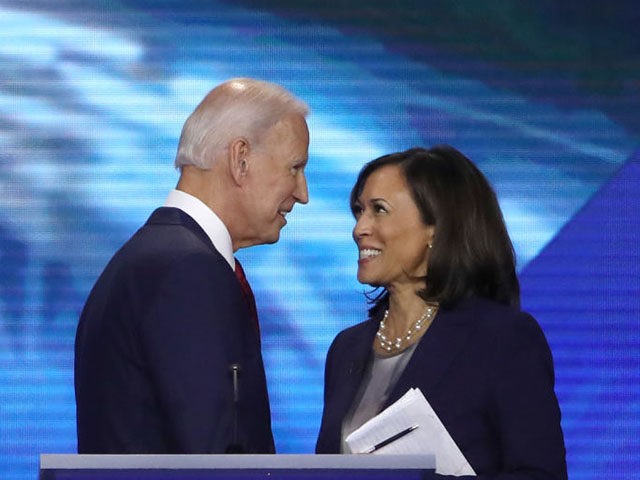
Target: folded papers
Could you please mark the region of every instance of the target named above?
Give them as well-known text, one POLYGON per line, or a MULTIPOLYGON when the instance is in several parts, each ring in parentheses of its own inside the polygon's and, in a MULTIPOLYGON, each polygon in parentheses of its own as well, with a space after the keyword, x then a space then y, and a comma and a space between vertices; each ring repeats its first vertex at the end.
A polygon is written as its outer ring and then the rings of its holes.
POLYGON ((348 436, 345 441, 352 453, 393 454, 434 454, 436 461, 436 473, 444 475, 475 475, 474 471, 420 390, 412 388, 400 399, 376 416, 368 421, 348 436), (388 440, 402 432, 407 432, 390 442, 388 440))

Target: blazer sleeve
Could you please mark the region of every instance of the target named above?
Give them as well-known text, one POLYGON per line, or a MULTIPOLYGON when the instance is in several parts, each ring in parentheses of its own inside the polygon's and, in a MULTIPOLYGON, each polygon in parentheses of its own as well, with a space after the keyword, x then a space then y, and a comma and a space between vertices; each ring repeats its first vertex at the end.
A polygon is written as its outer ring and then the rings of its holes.
POLYGON ((334 372, 337 372, 336 367, 336 359, 338 346, 340 342, 340 335, 333 340, 326 357, 324 373, 324 398, 322 419, 319 434, 316 443, 316 453, 340 453, 339 442, 339 425, 341 421, 332 407, 334 404, 333 397, 336 392, 334 372))
MULTIPOLYGON (((567 480, 566 454, 561 426, 561 415, 554 389, 554 373, 551 352, 543 333, 535 319, 526 313, 519 313, 513 322, 506 322, 494 332, 494 340, 486 347, 491 349, 489 366, 491 370, 488 379, 490 395, 488 412, 490 423, 495 426, 502 467, 497 472, 464 478, 482 480, 567 480)), ((449 477, 459 479, 463 477, 449 477)))
POLYGON ((500 337, 496 343, 497 347, 494 351, 494 382, 493 397, 495 421, 500 426, 504 471, 512 473, 503 478, 543 478, 563 480, 567 477, 564 440, 561 428, 561 415, 554 389, 555 378, 551 352, 539 324, 529 314, 522 314, 518 321, 514 322, 510 331, 500 337), (516 475, 519 471, 523 472, 522 476, 516 475))
POLYGON ((242 325, 246 321, 246 311, 233 275, 229 268, 210 255, 194 254, 182 258, 169 269, 145 316, 140 323, 140 340, 152 380, 163 403, 161 407, 168 430, 165 434, 173 451, 188 453, 223 453, 231 438, 231 407, 232 396, 229 369, 241 347, 242 325))

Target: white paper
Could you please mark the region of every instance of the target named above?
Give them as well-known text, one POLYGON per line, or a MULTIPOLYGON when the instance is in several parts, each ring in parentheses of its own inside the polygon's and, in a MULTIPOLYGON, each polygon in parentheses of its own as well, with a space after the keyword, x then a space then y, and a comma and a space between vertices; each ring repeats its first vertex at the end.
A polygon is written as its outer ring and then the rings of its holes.
POLYGON ((434 454, 436 459, 436 473, 444 475, 475 475, 474 471, 420 390, 412 388, 396 402, 353 432, 344 440, 352 453, 365 453, 373 446, 394 435, 414 425, 419 426, 415 430, 372 453, 374 454, 434 454))

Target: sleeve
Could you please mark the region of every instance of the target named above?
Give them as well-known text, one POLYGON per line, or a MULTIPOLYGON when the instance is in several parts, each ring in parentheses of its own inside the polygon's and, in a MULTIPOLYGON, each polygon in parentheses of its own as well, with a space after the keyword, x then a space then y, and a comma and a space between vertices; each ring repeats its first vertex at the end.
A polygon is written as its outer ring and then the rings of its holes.
POLYGON ((512 334, 503 336, 496 351, 495 366, 494 371, 496 375, 494 395, 496 421, 499 426, 503 448, 503 462, 505 471, 513 472, 530 470, 538 478, 563 479, 567 477, 564 440, 561 428, 561 415, 554 389, 555 382, 552 355, 545 337, 537 322, 529 314, 523 314, 513 325, 512 334))
POLYGON ((229 368, 240 349, 242 326, 247 320, 246 307, 243 303, 232 272, 212 255, 197 254, 181 259, 172 266, 160 286, 141 325, 141 341, 148 363, 152 383, 156 388, 163 412, 167 441, 173 451, 184 453, 223 453, 231 440, 232 430, 230 411, 232 407, 232 388, 229 368))
POLYGON ((554 372, 551 351, 540 327, 533 317, 523 313, 506 327, 501 326, 495 333, 491 365, 493 378, 488 381, 493 385, 492 392, 491 423, 495 425, 500 442, 502 461, 501 471, 494 474, 484 474, 476 476, 454 476, 434 475, 436 479, 467 480, 567 480, 566 454, 560 421, 561 415, 554 389, 554 372))
MULTIPOLYGON (((358 349, 354 342, 361 330, 356 326, 343 331, 338 334, 330 346, 326 359, 325 368, 324 395, 324 402, 322 420, 316 446, 316 453, 329 454, 340 454, 342 422, 344 414, 344 409, 348 407, 349 400, 360 382, 361 372, 358 349)), ((364 349, 368 352, 368 346, 364 349)))
POLYGON ((333 412, 331 410, 331 397, 335 390, 333 386, 332 372, 334 371, 334 365, 335 353, 339 336, 332 341, 325 360, 324 377, 324 398, 322 418, 318 437, 316 442, 315 453, 319 454, 324 453, 339 453, 339 449, 336 448, 335 441, 335 427, 333 424, 335 421, 333 412))
POLYGON ((329 399, 331 394, 334 390, 333 385, 332 373, 335 369, 334 365, 335 361, 337 345, 339 341, 339 334, 332 342, 327 353, 326 358, 324 372, 324 404, 326 405, 329 399))
POLYGON ((535 319, 528 314, 522 313, 497 334, 492 365, 493 378, 491 382, 494 386, 492 404, 493 420, 498 429, 502 453, 503 474, 491 477, 496 480, 539 479, 567 480, 566 454, 561 426, 561 415, 554 389, 555 382, 552 355, 544 334, 535 319))

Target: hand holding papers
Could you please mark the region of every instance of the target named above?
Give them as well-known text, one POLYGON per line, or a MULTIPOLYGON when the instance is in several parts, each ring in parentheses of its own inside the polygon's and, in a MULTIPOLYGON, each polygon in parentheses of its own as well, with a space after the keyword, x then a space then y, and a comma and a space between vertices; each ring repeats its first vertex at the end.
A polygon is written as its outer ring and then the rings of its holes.
POLYGON ((419 389, 411 389, 396 402, 353 432, 346 438, 346 442, 352 453, 395 454, 435 454, 436 460, 436 473, 446 475, 475 475, 474 471, 422 393, 419 389))

